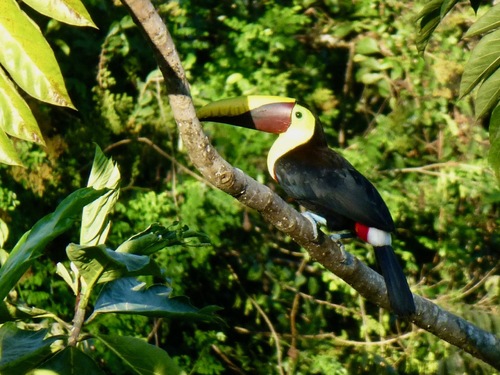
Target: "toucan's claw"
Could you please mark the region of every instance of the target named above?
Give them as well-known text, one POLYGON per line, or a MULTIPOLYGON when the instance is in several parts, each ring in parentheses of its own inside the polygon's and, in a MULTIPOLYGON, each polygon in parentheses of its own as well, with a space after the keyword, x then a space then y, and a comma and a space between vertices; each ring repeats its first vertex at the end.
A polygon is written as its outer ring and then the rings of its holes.
POLYGON ((335 233, 330 235, 330 238, 334 241, 339 241, 343 239, 350 239, 355 238, 355 235, 351 232, 338 232, 340 233, 335 233))
POLYGON ((315 241, 319 239, 318 227, 319 225, 326 226, 327 223, 325 218, 322 217, 309 211, 307 211, 302 213, 303 216, 312 224, 314 237, 313 237, 315 241))
POLYGON ((340 249, 343 255, 344 253, 345 255, 345 247, 343 243, 340 238, 342 238, 335 235, 331 235, 330 237, 336 244, 340 249))

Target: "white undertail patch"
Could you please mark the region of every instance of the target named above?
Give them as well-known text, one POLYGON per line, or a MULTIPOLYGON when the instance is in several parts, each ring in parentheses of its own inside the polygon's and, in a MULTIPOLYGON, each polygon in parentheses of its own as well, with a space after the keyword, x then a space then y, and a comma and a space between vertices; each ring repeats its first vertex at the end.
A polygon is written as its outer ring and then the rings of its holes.
POLYGON ((391 235, 390 233, 381 230, 376 228, 370 227, 368 231, 366 242, 367 242, 373 246, 379 247, 382 246, 390 246, 392 242, 391 235))

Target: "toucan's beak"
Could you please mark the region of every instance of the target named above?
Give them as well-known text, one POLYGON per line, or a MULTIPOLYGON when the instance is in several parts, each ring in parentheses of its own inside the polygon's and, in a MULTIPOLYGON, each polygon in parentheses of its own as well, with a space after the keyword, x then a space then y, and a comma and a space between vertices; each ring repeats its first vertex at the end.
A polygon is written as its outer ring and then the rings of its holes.
POLYGON ((207 121, 218 122, 248 128, 276 134, 285 132, 291 124, 293 109, 297 101, 291 98, 274 96, 243 96, 217 101, 209 104, 202 108, 197 112, 198 118, 202 121, 207 121))

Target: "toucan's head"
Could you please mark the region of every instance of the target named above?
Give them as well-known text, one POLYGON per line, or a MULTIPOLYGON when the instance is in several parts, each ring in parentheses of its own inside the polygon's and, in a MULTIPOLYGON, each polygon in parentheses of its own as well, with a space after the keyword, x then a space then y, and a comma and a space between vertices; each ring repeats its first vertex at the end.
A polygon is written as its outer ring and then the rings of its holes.
POLYGON ((213 102, 200 109, 197 114, 199 119, 205 121, 219 122, 280 135, 268 154, 268 165, 270 173, 274 178, 274 164, 277 159, 288 152, 300 146, 307 145, 318 147, 327 147, 321 123, 317 117, 307 108, 297 103, 296 99, 276 96, 244 96, 213 102))
POLYGON ((202 108, 197 112, 198 118, 203 121, 209 121, 223 123, 276 134, 290 133, 291 132, 300 137, 300 142, 305 143, 311 140, 318 130, 323 135, 321 124, 315 115, 307 108, 297 103, 297 100, 292 98, 275 96, 253 95, 220 100, 209 104, 202 108))

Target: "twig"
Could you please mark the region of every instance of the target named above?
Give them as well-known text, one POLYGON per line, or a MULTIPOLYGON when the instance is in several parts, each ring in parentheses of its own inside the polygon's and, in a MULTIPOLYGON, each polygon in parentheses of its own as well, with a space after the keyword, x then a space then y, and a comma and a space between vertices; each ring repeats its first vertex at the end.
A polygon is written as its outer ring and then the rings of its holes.
POLYGON ((452 168, 456 168, 456 167, 464 169, 475 170, 479 170, 483 171, 485 169, 481 166, 479 166, 468 164, 452 161, 447 161, 449 162, 435 163, 417 167, 398 168, 396 169, 385 170, 381 171, 382 173, 387 172, 412 173, 417 172, 432 175, 439 176, 443 173, 439 172, 432 172, 436 169, 452 168))
MULTIPOLYGON (((296 324, 296 317, 298 312, 300 299, 300 294, 296 293, 293 300, 292 307, 290 315, 290 320, 291 340, 291 344, 289 349, 288 354, 291 360, 288 373, 291 374, 295 373, 295 368, 299 358, 299 351, 297 347, 297 342, 298 332, 296 324)), ((296 272, 297 277, 302 274, 307 265, 308 259, 303 259, 299 268, 296 272)))
POLYGON ((243 292, 257 311, 262 317, 271 331, 271 335, 275 343, 276 351, 278 366, 279 374, 284 375, 284 371, 282 361, 282 352, 279 337, 275 330, 273 325, 271 321, 267 315, 255 300, 254 298, 249 295, 243 287, 239 279, 239 277, 233 269, 228 263, 227 266, 231 274, 242 290, 243 292))
POLYGON ((160 147, 147 137, 139 137, 135 139, 124 139, 116 142, 108 146, 104 150, 104 152, 108 152, 113 149, 117 147, 129 144, 135 141, 140 142, 146 144, 163 157, 167 159, 177 166, 181 170, 187 174, 201 182, 213 187, 213 186, 210 182, 194 172, 179 162, 173 157, 166 152, 160 147))
POLYGON ((212 343, 211 347, 214 352, 228 365, 230 369, 238 374, 244 374, 244 372, 235 364, 231 361, 229 357, 222 352, 219 347, 212 343))
POLYGON ((318 299, 308 294, 299 291, 295 288, 291 287, 287 285, 282 285, 282 287, 298 294, 303 298, 306 299, 313 301, 319 305, 323 305, 336 310, 339 310, 353 314, 359 314, 359 311, 354 311, 354 309, 342 305, 336 304, 323 300, 318 299))
POLYGON ((484 284, 492 274, 496 273, 497 271, 500 267, 500 265, 497 265, 491 269, 485 276, 471 287, 470 288, 464 287, 465 291, 463 292, 459 295, 453 298, 454 300, 462 299, 472 293, 484 284))
POLYGON ((148 335, 146 341, 149 342, 154 338, 155 338, 155 345, 157 346, 159 345, 158 338, 158 331, 162 324, 164 319, 162 318, 158 318, 154 320, 154 324, 152 329, 151 331, 148 335))
MULTIPOLYGON (((363 341, 349 340, 341 338, 332 333, 326 333, 310 335, 301 335, 298 337, 302 340, 320 340, 331 339, 337 344, 345 346, 365 347, 384 346, 390 345, 411 337, 413 335, 425 332, 425 329, 417 329, 416 331, 408 332, 395 337, 376 341, 363 341)), ((245 328, 236 326, 234 327, 235 331, 241 334, 272 336, 272 332, 261 332, 251 331, 245 328)), ((291 338, 292 334, 286 333, 276 334, 283 339, 287 339, 291 338)))

